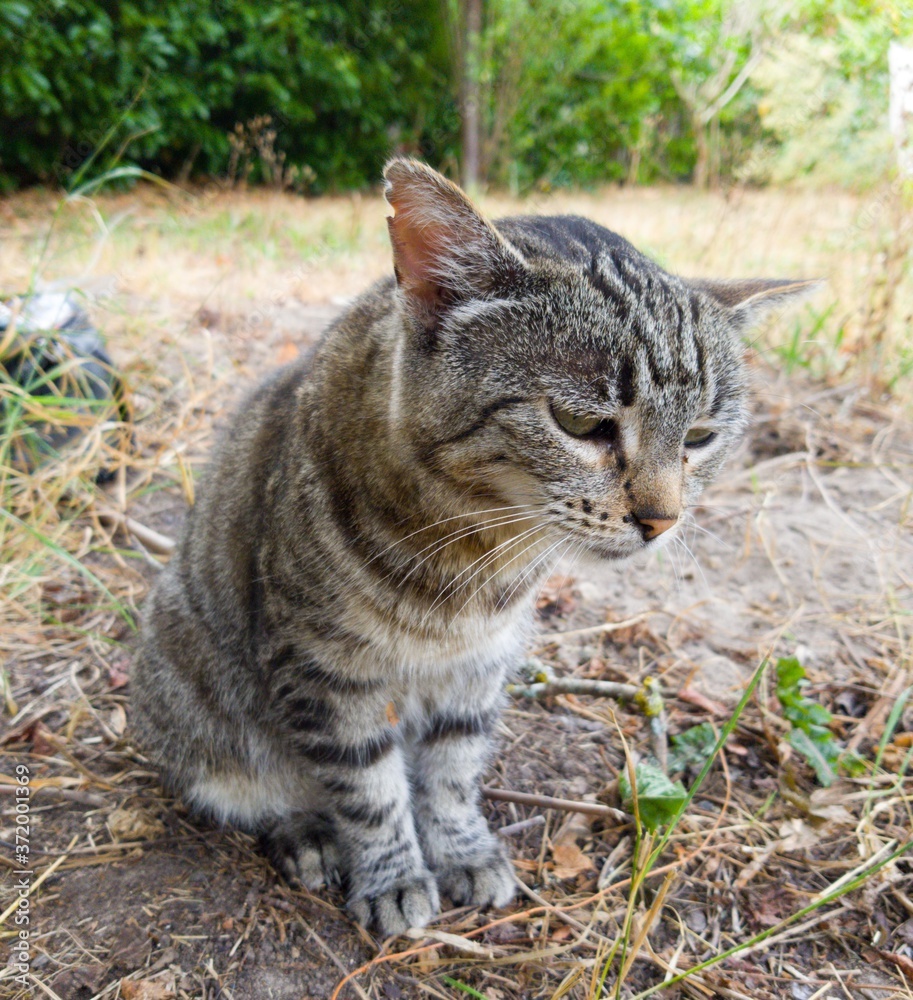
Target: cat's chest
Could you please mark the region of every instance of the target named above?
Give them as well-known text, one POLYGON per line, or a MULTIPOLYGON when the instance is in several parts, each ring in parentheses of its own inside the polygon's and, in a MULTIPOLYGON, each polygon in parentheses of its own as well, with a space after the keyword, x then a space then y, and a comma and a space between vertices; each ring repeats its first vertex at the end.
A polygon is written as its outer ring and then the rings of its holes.
POLYGON ((531 636, 533 628, 532 607, 520 607, 493 617, 468 615, 432 631, 392 626, 388 623, 372 623, 368 633, 371 641, 356 654, 363 670, 369 674, 380 668, 389 676, 399 676, 407 680, 418 678, 437 679, 466 676, 502 668, 518 660, 531 636))

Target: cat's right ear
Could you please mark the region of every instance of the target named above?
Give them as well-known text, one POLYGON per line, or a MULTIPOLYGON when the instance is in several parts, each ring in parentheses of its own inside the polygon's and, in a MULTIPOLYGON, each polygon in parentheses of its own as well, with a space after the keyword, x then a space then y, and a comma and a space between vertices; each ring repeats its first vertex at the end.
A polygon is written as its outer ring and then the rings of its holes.
POLYGON ((803 299, 817 291, 823 284, 822 279, 691 279, 689 283, 731 310, 738 326, 744 328, 754 325, 769 313, 803 299))
POLYGON ((389 162, 384 171, 386 198, 396 213, 388 220, 396 278, 418 322, 426 329, 432 329, 448 309, 489 294, 524 265, 522 257, 481 214, 466 194, 458 187, 424 164, 408 158, 396 158, 389 162))

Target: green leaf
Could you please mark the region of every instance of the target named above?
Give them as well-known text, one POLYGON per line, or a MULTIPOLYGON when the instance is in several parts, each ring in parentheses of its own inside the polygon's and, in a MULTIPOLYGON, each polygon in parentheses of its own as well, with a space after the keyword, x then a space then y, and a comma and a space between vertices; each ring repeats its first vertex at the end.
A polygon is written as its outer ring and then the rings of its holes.
POLYGON ((796 657, 779 658, 776 665, 777 679, 777 695, 782 701, 783 695, 789 696, 798 691, 799 682, 806 678, 806 672, 796 657))
POLYGON ((479 1000, 488 1000, 485 994, 478 991, 472 987, 460 981, 444 975, 443 981, 446 985, 450 986, 479 1000))
POLYGON ((830 728, 833 716, 826 708, 802 693, 802 689, 807 683, 805 670, 795 657, 780 659, 777 664, 777 697, 780 702, 784 718, 792 724, 787 739, 790 744, 812 767, 820 784, 825 787, 830 786, 835 779, 838 770, 851 775, 858 775, 866 769, 865 761, 853 752, 843 750, 830 728))
POLYGON ((793 728, 788 735, 788 741, 792 747, 804 757, 815 771, 819 783, 825 787, 829 787, 837 777, 832 765, 835 759, 831 752, 830 745, 824 740, 815 740, 800 728, 793 728))
POLYGON ((867 763, 863 757, 853 751, 848 750, 841 753, 838 759, 838 769, 842 772, 852 777, 858 777, 865 773, 867 769, 867 763))
POLYGON ((684 770, 688 767, 700 768, 711 755, 717 740, 717 734, 710 722, 704 722, 670 738, 670 749, 668 757, 669 770, 674 772, 684 770))
MULTIPOLYGON (((680 781, 672 782, 659 766, 641 760, 636 766, 635 770, 637 813, 643 825, 651 832, 672 821, 687 797, 687 792, 680 781)), ((619 787, 623 802, 632 812, 634 808, 634 796, 631 789, 627 771, 620 774, 619 787)))

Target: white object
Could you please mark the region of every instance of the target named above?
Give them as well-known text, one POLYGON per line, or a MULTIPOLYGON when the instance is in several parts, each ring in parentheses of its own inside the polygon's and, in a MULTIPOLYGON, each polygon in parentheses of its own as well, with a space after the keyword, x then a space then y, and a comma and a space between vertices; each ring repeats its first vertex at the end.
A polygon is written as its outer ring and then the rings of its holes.
POLYGON ((890 92, 889 115, 889 124, 897 152, 899 169, 903 177, 913 177, 913 49, 892 41, 889 47, 890 92))

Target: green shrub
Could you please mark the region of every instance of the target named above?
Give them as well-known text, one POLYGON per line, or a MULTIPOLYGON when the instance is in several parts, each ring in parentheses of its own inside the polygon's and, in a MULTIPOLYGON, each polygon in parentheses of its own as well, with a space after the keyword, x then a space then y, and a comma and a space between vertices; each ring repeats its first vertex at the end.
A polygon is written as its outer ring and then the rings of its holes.
MULTIPOLYGON (((392 142, 416 148, 431 123, 422 109, 447 105, 448 79, 446 35, 435 0, 329 3, 294 0, 131 0, 107 3, 96 0, 0 0, 0 183, 6 187, 36 181, 63 182, 97 148, 110 129, 117 129, 112 154, 130 137, 129 156, 139 164, 167 175, 223 175, 230 159, 229 133, 238 123, 269 114, 287 162, 311 167, 317 188, 357 185, 374 178, 392 142)), ((437 144, 446 146, 456 132, 439 135, 437 144)))

